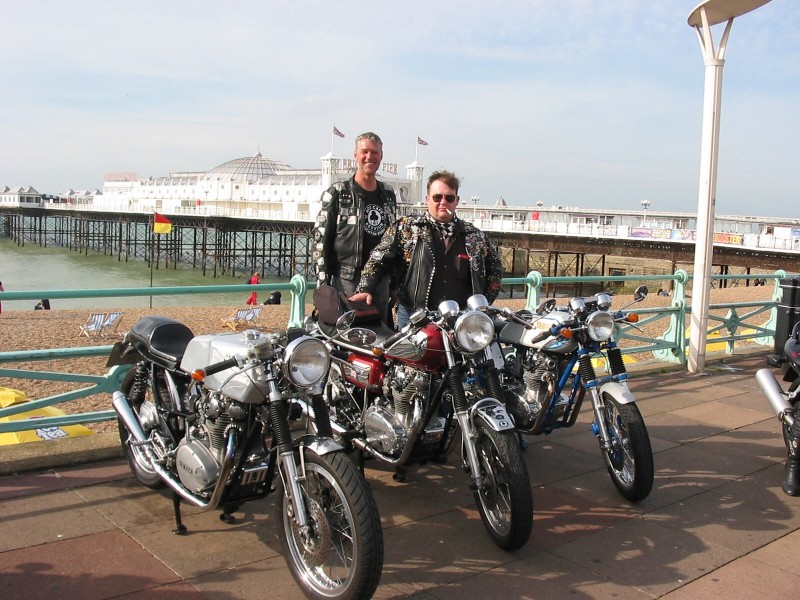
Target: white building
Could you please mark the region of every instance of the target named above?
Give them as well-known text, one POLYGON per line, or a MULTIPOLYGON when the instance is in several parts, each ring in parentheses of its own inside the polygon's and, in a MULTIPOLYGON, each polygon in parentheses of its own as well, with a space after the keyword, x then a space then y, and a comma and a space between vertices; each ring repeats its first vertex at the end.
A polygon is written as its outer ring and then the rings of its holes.
MULTIPOLYGON (((93 207, 98 210, 148 212, 156 211, 168 214, 189 214, 243 216, 282 220, 314 220, 319 210, 321 193, 332 184, 349 178, 355 173, 356 165, 354 159, 342 159, 330 153, 320 158, 322 165, 320 169, 296 169, 280 161, 264 158, 258 151, 255 156, 236 159, 224 163, 206 172, 177 172, 166 176, 143 179, 134 173, 106 173, 101 194, 94 197, 93 207)), ((415 162, 406 167, 406 178, 398 177, 397 164, 383 163, 377 177, 394 188, 400 202, 415 203, 424 197, 423 167, 415 162)))

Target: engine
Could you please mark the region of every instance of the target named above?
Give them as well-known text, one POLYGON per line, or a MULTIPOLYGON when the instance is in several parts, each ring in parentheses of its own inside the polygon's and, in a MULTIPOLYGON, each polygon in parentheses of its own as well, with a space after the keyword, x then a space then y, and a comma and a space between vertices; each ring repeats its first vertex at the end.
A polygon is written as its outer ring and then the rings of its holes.
MULTIPOLYGON (((507 408, 512 415, 517 426, 524 430, 528 430, 536 424, 541 425, 542 412, 547 410, 564 367, 561 360, 557 357, 533 350, 529 350, 520 358, 517 354, 506 358, 506 373, 511 375, 505 379, 505 399, 507 408)), ((562 416, 568 404, 568 397, 563 392, 549 415, 550 421, 562 416)))
MULTIPOLYGON (((424 416, 431 388, 431 375, 408 365, 395 364, 389 371, 384 379, 383 395, 377 396, 372 404, 364 411, 364 427, 368 443, 383 452, 392 455, 398 455, 406 445, 411 428, 424 416)), ((434 415, 426 425, 420 444, 422 450, 439 442, 444 431, 444 419, 434 415)))
POLYGON ((176 466, 178 475, 182 484, 193 493, 204 495, 210 492, 216 484, 219 477, 221 464, 225 453, 228 434, 231 428, 236 428, 243 432, 247 411, 241 404, 215 393, 207 393, 195 399, 194 408, 198 417, 197 421, 190 426, 187 436, 179 442, 176 454, 176 466))

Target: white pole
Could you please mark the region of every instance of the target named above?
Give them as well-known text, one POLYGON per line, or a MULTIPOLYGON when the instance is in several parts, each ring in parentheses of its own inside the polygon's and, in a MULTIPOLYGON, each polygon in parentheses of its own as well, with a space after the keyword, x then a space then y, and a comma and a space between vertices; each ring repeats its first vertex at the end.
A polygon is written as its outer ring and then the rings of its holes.
POLYGON ((713 258, 713 231, 715 208, 722 82, 724 62, 723 57, 733 18, 728 20, 718 52, 716 54, 704 6, 701 10, 702 30, 697 26, 697 32, 706 65, 705 77, 703 116, 695 255, 693 276, 688 367, 689 373, 703 373, 705 364, 708 316, 713 258))

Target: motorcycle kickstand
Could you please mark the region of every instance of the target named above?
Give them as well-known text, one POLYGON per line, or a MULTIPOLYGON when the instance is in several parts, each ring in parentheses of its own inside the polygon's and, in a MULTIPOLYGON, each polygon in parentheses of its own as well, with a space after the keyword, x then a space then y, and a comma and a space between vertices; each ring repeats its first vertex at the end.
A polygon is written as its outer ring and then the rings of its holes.
POLYGON ((180 499, 179 495, 175 492, 173 492, 173 506, 176 525, 175 529, 172 530, 175 535, 183 535, 187 533, 187 528, 183 525, 181 515, 180 503, 180 499))
POLYGON ((404 467, 397 466, 395 468, 395 472, 392 479, 396 482, 401 483, 406 481, 408 469, 404 467))

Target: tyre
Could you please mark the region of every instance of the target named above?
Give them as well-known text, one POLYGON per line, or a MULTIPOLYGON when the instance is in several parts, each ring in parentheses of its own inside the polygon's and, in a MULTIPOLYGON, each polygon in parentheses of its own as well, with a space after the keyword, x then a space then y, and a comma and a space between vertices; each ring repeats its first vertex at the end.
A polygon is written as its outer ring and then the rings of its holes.
POLYGON ((304 505, 308 518, 308 528, 301 530, 293 517, 293 505, 284 487, 281 494, 282 501, 278 503, 279 518, 283 525, 279 530, 286 562, 297 584, 310 599, 352 599, 371 598, 379 583, 383 564, 383 535, 376 503, 365 481, 352 462, 339 452, 319 456, 307 451, 304 458, 305 473, 299 473, 304 505))
MULTIPOLYGON (((165 483, 153 468, 151 463, 140 446, 132 444, 133 437, 121 419, 118 419, 118 427, 122 448, 134 476, 141 484, 151 489, 159 489, 164 487, 165 483)), ((131 398, 131 392, 135 379, 136 367, 132 367, 121 384, 121 390, 130 403, 134 413, 141 422, 140 413, 142 406, 148 403, 152 407, 152 392, 150 385, 146 385, 146 390, 142 398, 131 398)), ((143 426, 144 431, 148 434, 148 428, 143 426)))
POLYGON ((603 453, 608 471, 614 484, 622 496, 632 502, 637 502, 648 496, 652 488, 654 477, 654 469, 653 456, 648 433, 640 412, 635 404, 619 404, 609 393, 603 393, 603 424, 611 439, 611 448, 603 453))
POLYGON ((478 424, 476 447, 481 469, 482 488, 473 493, 484 525, 493 541, 501 548, 511 551, 521 548, 529 539, 533 523, 533 506, 532 491, 527 469, 522 456, 516 431, 496 431, 487 426, 478 424))

